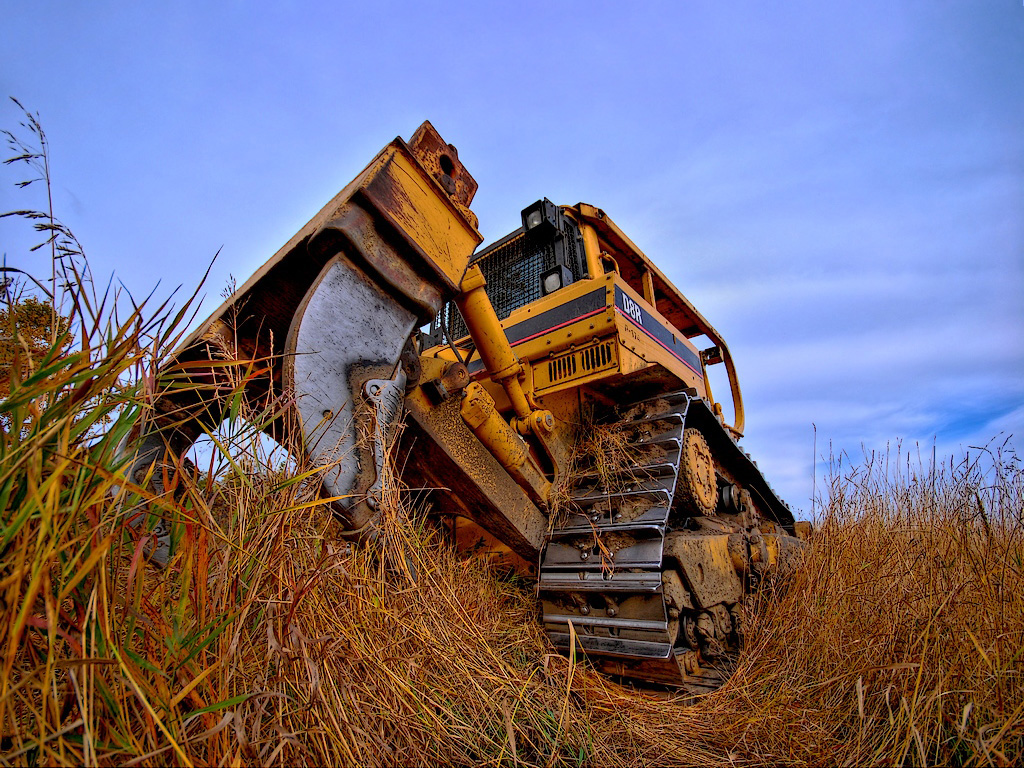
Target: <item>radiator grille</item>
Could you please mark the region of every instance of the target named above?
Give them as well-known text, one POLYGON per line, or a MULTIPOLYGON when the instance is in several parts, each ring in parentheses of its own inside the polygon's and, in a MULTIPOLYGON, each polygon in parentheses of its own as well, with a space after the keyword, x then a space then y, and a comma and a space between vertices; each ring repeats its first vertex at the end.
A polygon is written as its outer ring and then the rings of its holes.
POLYGON ((582 366, 585 371, 597 370, 605 367, 612 361, 613 355, 611 343, 605 343, 586 349, 581 352, 582 366))
POLYGON ((573 379, 587 376, 593 373, 616 367, 615 350, 615 341, 607 341, 584 349, 559 356, 548 361, 545 369, 539 369, 548 373, 546 382, 541 374, 538 378, 537 387, 542 388, 573 379))
POLYGON ((553 382, 574 376, 577 371, 577 362, 575 353, 549 361, 548 366, 549 380, 553 382))

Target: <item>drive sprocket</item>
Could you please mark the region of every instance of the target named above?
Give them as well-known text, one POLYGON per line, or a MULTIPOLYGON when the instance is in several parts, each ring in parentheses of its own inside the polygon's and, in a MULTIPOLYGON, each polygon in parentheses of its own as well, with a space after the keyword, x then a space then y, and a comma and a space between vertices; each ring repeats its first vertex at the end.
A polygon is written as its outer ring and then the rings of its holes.
POLYGON ((682 459, 680 463, 680 474, 677 492, 682 503, 698 514, 706 516, 713 515, 717 506, 718 496, 714 462, 708 443, 699 430, 691 427, 684 430, 682 459))

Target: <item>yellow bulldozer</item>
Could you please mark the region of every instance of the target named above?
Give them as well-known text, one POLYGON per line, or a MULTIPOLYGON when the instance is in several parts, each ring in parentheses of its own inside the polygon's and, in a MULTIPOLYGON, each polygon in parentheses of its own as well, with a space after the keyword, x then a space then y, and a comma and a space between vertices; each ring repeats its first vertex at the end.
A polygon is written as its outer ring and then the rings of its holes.
MULTIPOLYGON (((744 427, 743 403, 733 361, 721 336, 654 264, 602 210, 590 205, 558 206, 543 198, 522 211, 522 227, 475 254, 482 239, 470 206, 478 184, 430 123, 424 123, 407 142, 398 137, 187 339, 163 369, 175 383, 165 389, 148 418, 123 444, 128 475, 144 483, 169 452, 178 456, 226 417, 241 372, 248 397, 286 397, 291 407, 266 427, 269 434, 322 467, 322 489, 348 537, 373 543, 387 466, 398 466, 409 488, 430 489, 430 513, 443 521, 456 547, 535 581, 544 629, 557 649, 581 649, 598 669, 615 676, 699 692, 715 688, 727 677, 739 651, 742 601, 768 568, 797 554, 807 533, 737 443, 744 427), (711 393, 708 368, 723 365, 731 393, 731 425, 711 393)), ((172 541, 164 520, 153 533, 152 559, 166 562, 172 541)))

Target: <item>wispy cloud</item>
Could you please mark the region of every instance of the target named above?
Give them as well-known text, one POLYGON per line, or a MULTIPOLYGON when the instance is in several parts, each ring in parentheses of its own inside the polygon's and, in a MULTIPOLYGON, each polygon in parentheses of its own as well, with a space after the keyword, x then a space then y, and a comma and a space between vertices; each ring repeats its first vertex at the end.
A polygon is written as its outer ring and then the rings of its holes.
MULTIPOLYGON (((40 111, 57 154, 58 206, 72 211, 71 189, 85 211, 71 223, 88 248, 98 275, 114 271, 139 293, 159 279, 190 282, 201 275, 212 252, 226 246, 209 284, 213 296, 228 276, 252 273, 387 140, 430 117, 482 184, 474 206, 489 240, 517 227, 519 209, 542 196, 570 205, 581 199, 603 207, 723 333, 735 354, 748 406, 748 447, 782 494, 798 505, 810 496, 814 423, 821 450, 874 450, 900 438, 951 450, 1024 426, 1024 214, 1024 10, 1019 3, 840 1, 795 0, 784 4, 660 2, 577 6, 528 0, 517 5, 479 4, 441 15, 430 5, 361 4, 345 8, 343 28, 309 19, 340 19, 336 3, 260 10, 222 4, 177 4, 143 11, 110 6, 43 15, 46 6, 24 3, 11 9, 0 59, 0 84, 40 111)), ((0 231, 12 256, 19 245, 0 231)))

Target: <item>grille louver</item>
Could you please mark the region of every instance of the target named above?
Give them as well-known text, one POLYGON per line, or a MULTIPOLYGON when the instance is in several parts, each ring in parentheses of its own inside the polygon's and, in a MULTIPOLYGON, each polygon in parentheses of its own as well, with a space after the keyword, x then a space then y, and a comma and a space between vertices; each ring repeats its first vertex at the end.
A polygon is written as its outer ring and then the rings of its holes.
POLYGON ((537 382, 538 388, 542 388, 611 368, 616 366, 614 342, 604 342, 584 349, 561 355, 548 361, 546 367, 547 381, 540 380, 537 382))

